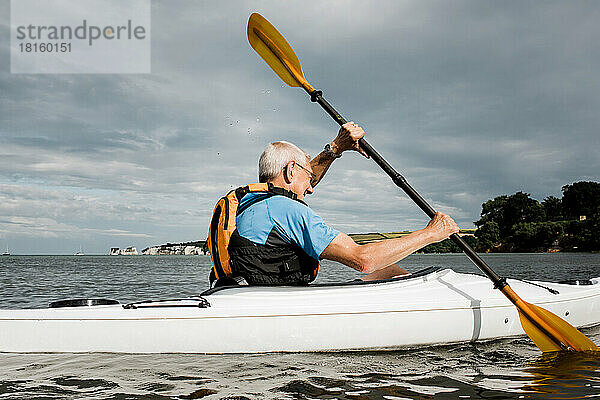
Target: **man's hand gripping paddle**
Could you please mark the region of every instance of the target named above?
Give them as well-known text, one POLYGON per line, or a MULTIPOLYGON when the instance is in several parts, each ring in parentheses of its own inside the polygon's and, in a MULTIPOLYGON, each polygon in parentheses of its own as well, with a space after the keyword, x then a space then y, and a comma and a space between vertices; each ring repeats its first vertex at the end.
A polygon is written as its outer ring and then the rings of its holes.
MULTIPOLYGON (((507 283, 505 279, 498 276, 458 234, 454 234, 450 237, 466 254, 471 260, 518 309, 521 323, 525 332, 538 347, 544 352, 549 352, 565 350, 572 351, 600 351, 598 347, 584 335, 568 323, 554 314, 538 306, 523 301, 512 289, 507 283)), ((305 78, 298 58, 291 47, 285 39, 272 24, 259 14, 253 13, 249 18, 247 30, 248 40, 254 49, 286 84, 293 87, 302 87, 310 96, 312 102, 317 102, 340 126, 347 122, 322 96, 322 92, 313 88, 305 78)), ((436 212, 408 183, 405 178, 393 169, 363 138, 359 142, 360 147, 388 174, 396 185, 405 191, 408 196, 432 219, 436 212)))

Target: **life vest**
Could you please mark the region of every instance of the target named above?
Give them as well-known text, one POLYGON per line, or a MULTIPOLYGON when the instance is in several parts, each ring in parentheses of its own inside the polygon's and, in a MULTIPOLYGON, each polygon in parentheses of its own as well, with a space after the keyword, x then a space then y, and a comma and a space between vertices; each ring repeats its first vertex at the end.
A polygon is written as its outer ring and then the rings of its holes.
POLYGON ((259 202, 275 195, 282 195, 303 203, 295 193, 268 183, 254 183, 231 191, 217 202, 212 217, 208 237, 208 247, 213 265, 210 276, 210 281, 218 280, 240 276, 253 285, 290 285, 305 284, 315 279, 318 270, 319 262, 307 255, 299 246, 285 242, 282 238, 274 237, 265 245, 256 244, 238 234, 236 227, 237 215, 249 207, 259 202), (240 208, 240 202, 245 194, 264 191, 264 195, 257 196, 240 208))

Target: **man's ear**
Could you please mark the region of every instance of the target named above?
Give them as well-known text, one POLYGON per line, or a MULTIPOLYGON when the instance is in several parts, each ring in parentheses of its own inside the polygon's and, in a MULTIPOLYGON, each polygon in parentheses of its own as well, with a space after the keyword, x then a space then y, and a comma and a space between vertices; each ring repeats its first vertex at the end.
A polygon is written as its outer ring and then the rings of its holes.
POLYGON ((283 175, 285 182, 289 184, 292 182, 293 176, 293 171, 294 161, 290 161, 284 168, 283 171, 283 175))

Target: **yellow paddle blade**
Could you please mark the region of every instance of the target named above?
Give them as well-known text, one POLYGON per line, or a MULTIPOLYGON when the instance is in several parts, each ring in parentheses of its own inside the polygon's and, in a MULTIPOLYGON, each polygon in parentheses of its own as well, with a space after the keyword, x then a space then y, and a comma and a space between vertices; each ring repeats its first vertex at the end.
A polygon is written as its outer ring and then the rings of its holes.
POLYGON ((524 301, 515 293, 509 285, 506 285, 500 289, 505 296, 517 307, 519 314, 522 326, 525 332, 542 352, 551 352, 564 350, 573 351, 600 351, 600 348, 570 324, 549 311, 537 306, 524 301))
POLYGON ((597 345, 570 324, 551 312, 543 308, 530 303, 526 303, 534 314, 546 323, 554 333, 549 335, 541 330, 520 308, 519 315, 522 326, 524 330, 529 337, 542 352, 552 352, 566 350, 557 343, 556 338, 562 337, 567 338, 569 350, 580 351, 600 351, 597 345))
POLYGON ((296 55, 291 47, 285 39, 270 22, 258 13, 253 13, 248 20, 247 33, 249 42, 252 47, 265 61, 284 82, 290 86, 295 87, 303 86, 308 92, 310 89, 314 90, 308 83, 304 77, 300 63, 296 55))

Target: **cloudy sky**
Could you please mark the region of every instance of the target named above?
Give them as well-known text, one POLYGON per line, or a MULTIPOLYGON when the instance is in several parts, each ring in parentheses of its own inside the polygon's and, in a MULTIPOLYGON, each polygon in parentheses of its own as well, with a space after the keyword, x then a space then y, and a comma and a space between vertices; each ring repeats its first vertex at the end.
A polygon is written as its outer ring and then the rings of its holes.
MULTIPOLYGON (((482 201, 523 190, 539 200, 550 195, 561 197, 561 186, 580 180, 600 180, 600 24, 600 6, 597 2, 507 1, 153 1, 152 6, 152 74, 27 75, 10 73, 9 38, 9 0, 0 1, 0 251, 8 245, 13 254, 73 254, 81 245, 86 253, 106 253, 110 247, 138 246, 205 239, 212 206, 227 190, 257 180, 257 158, 267 143, 280 139, 292 141, 314 155, 336 135, 337 125, 300 89, 286 87, 246 42, 246 22, 252 11, 261 13, 283 33, 298 55, 307 78, 347 118, 364 126, 369 142, 435 207, 452 215, 463 228, 470 228, 479 216, 482 201)), ((308 202, 332 226, 349 233, 417 229, 428 220, 372 161, 349 152, 336 162, 308 202)))

